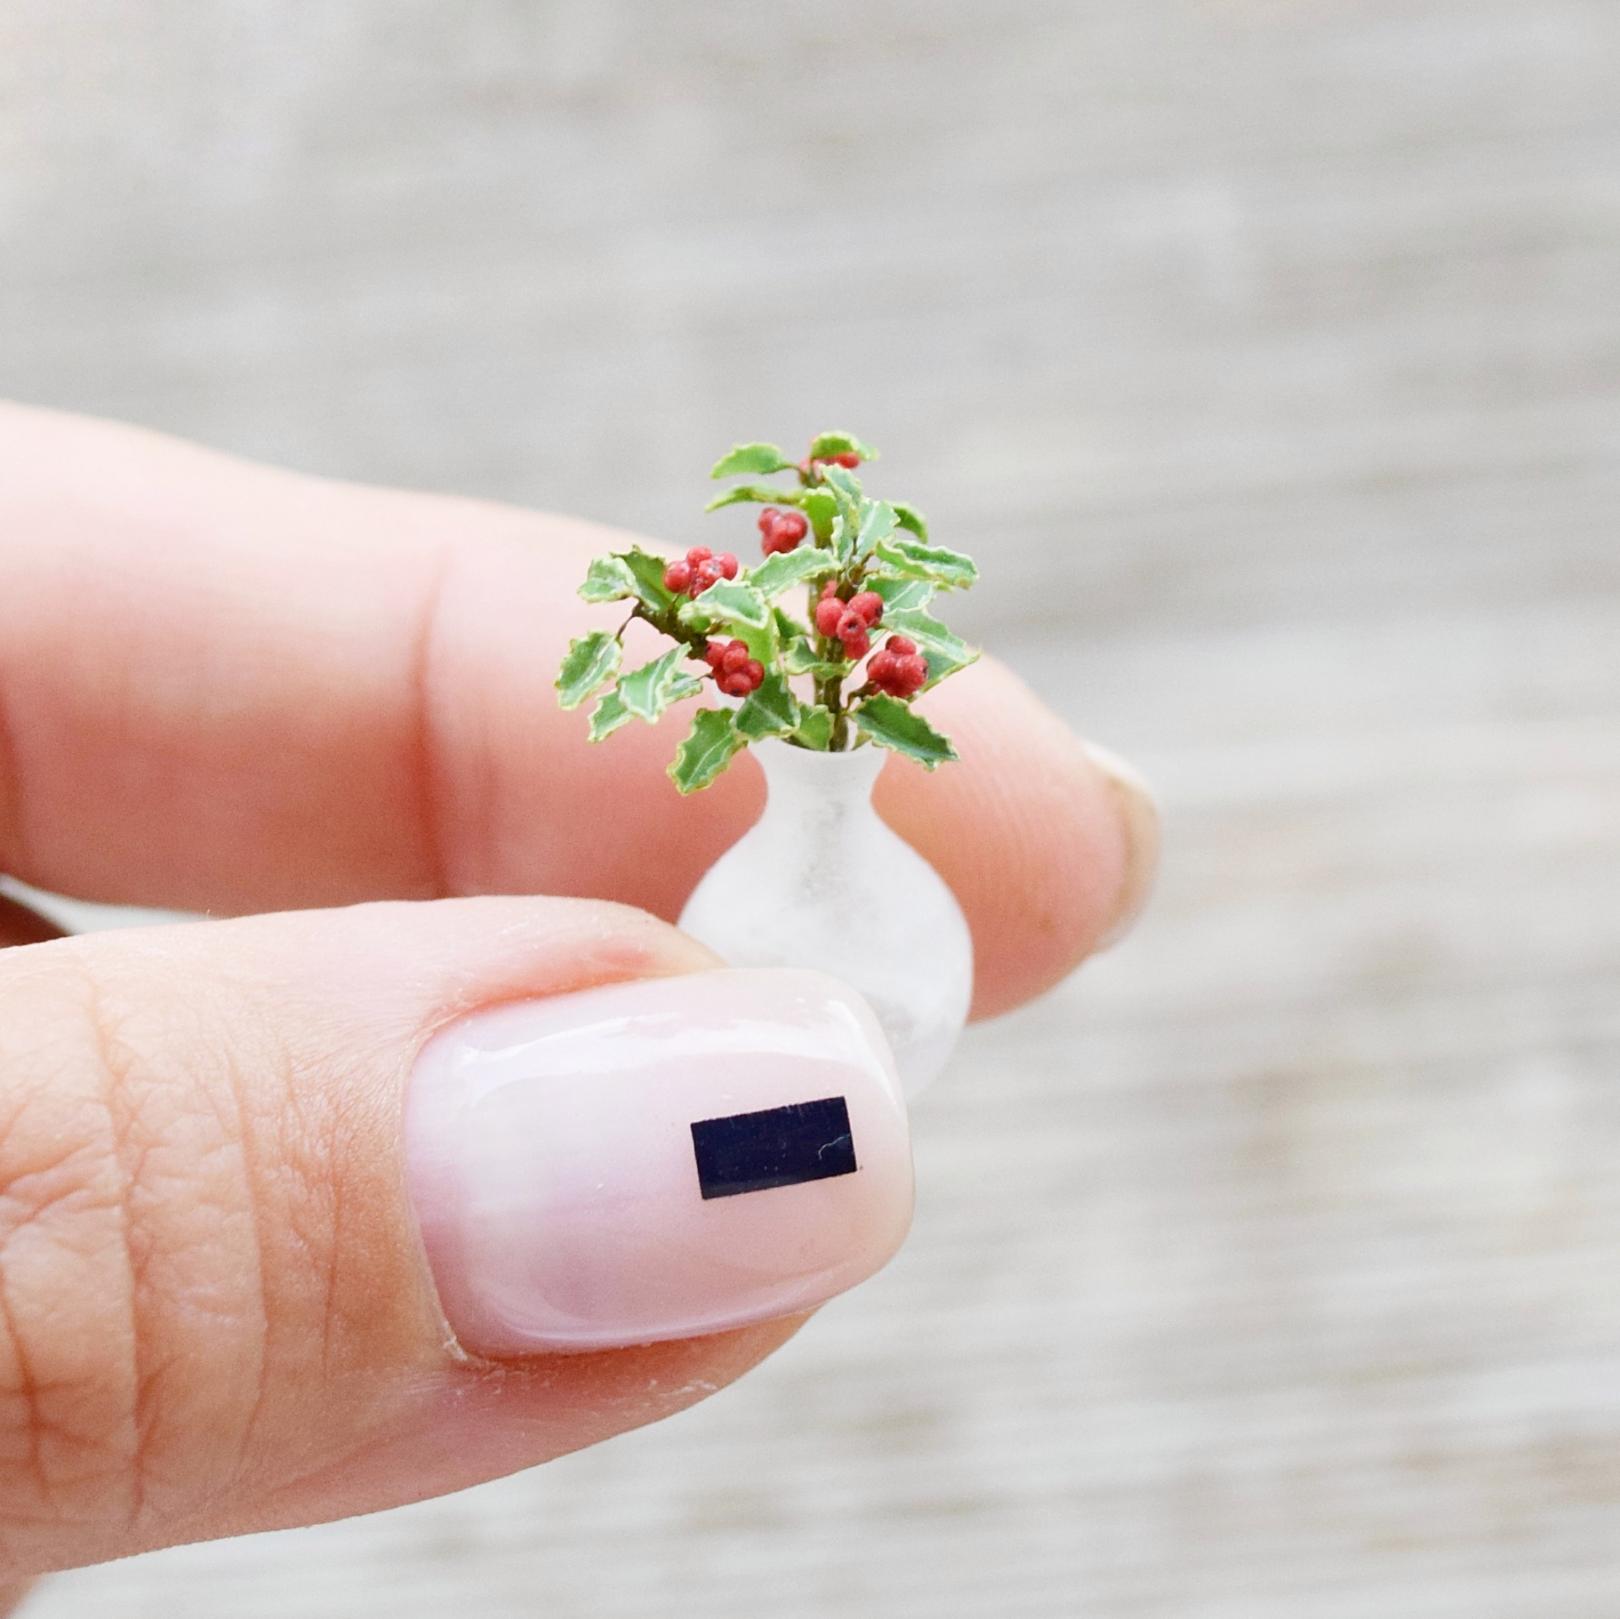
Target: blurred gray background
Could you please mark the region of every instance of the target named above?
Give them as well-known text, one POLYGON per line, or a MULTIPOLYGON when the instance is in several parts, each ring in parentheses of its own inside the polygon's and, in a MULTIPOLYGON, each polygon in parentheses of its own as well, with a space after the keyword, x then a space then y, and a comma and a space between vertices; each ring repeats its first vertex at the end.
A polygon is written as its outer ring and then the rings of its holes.
POLYGON ((1614 1619, 1620 1600, 1620 10, 1609 0, 1038 0, 633 4, 626 0, 168 4, 11 0, 0 13, 0 392, 148 423, 308 470, 541 503, 683 540, 703 534, 701 471, 733 438, 849 425, 884 448, 890 481, 986 567, 962 623, 1024 671, 1081 730, 1136 757, 1164 793, 1168 856, 1158 901, 1134 939, 1032 1010, 976 1032, 917 1117, 921 1210, 905 1254, 736 1390, 656 1430, 453 1499, 322 1530, 170 1552, 51 1581, 31 1611, 50 1616, 574 1615, 618 1619, 896 1614, 1119 1619, 1614 1619))

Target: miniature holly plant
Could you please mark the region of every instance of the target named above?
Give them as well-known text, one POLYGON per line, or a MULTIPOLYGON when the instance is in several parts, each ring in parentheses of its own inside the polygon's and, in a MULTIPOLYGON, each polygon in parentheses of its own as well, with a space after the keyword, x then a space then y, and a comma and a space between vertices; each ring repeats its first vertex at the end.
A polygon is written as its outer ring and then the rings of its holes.
POLYGON ((655 723, 669 706, 712 687, 730 703, 698 709, 668 772, 683 794, 707 787, 748 744, 771 737, 813 751, 842 751, 874 743, 932 767, 957 757, 948 741, 910 704, 978 656, 929 611, 937 592, 969 588, 978 577, 974 562, 961 553, 930 544, 925 520, 910 504, 867 497, 855 472, 877 453, 846 432, 817 435, 801 463, 767 442, 737 445, 712 468, 714 479, 743 479, 709 503, 708 511, 741 503, 758 503, 762 561, 744 568, 734 555, 696 546, 674 560, 636 547, 594 559, 578 592, 587 603, 628 603, 628 615, 616 631, 595 630, 571 642, 556 683, 563 708, 574 708, 601 692, 590 721, 590 740, 601 741, 633 719, 655 723), (623 670, 624 632, 639 618, 671 641, 666 651, 632 671, 623 670), (753 481, 783 472, 795 480, 780 486, 753 481), (802 601, 802 616, 783 603, 802 601))

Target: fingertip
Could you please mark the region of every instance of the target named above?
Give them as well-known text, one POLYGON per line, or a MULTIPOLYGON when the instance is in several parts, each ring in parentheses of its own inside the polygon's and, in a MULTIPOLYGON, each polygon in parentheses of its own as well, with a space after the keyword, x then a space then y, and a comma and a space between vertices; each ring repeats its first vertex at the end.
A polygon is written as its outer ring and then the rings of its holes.
POLYGON ((877 802, 886 819, 946 876, 968 919, 975 943, 974 1018, 995 1017, 1050 989, 1124 926, 1146 897, 1156 856, 1158 822, 1149 796, 1128 784, 1100 753, 1089 748, 1008 668, 988 658, 930 696, 927 711, 956 746, 961 762, 926 775, 905 761, 893 761, 878 784, 877 802))

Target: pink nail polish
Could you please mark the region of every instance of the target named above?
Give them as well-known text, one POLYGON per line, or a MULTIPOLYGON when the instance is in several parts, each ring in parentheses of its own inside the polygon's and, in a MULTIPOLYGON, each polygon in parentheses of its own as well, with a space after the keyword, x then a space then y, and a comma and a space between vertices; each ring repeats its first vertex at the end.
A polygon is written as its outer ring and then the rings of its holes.
POLYGON ((819 973, 773 970, 718 971, 614 985, 475 1013, 438 1034, 419 1055, 406 1103, 408 1185, 443 1308, 457 1339, 472 1352, 494 1356, 618 1346, 708 1333, 809 1308, 871 1275, 894 1253, 910 1224, 912 1175, 906 1114, 891 1059, 870 1009, 844 985, 819 973))

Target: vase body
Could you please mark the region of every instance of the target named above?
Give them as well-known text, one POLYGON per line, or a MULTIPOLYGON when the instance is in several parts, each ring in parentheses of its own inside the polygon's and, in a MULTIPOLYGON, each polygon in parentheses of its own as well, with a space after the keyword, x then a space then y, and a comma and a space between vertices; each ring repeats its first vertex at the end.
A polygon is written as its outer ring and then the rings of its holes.
POLYGON ((913 1096, 935 1077, 948 1059, 966 1019, 972 984, 972 943, 962 911, 938 873, 878 817, 870 796, 887 754, 877 746, 824 754, 768 740, 752 748, 767 778, 767 802, 761 820, 706 873, 681 914, 679 925, 736 967, 792 966, 823 970, 851 984, 871 1005, 891 1045, 906 1095, 913 1096))

